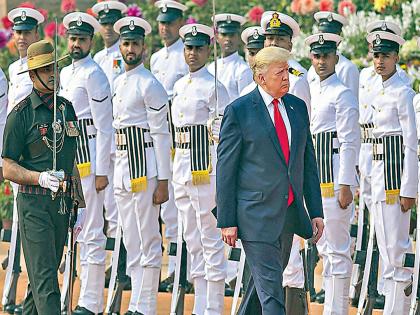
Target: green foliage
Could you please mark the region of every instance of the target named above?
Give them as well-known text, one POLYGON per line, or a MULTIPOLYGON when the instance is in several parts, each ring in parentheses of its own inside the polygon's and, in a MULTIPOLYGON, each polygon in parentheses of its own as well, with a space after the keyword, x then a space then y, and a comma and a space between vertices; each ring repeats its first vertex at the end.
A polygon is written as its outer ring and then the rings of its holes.
POLYGON ((11 185, 9 181, 4 181, 4 182, 0 184, 0 218, 3 219, 7 219, 11 220, 13 216, 13 209, 14 197, 11 185))

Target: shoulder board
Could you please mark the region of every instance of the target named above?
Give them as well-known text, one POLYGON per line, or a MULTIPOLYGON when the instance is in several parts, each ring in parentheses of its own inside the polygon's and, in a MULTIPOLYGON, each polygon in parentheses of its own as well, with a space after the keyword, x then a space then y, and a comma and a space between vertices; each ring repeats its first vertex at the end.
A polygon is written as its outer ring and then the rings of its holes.
POLYGON ((31 105, 31 101, 29 96, 27 97, 21 101, 14 107, 14 111, 17 112, 21 111, 21 110, 29 105, 31 105))
POLYGON ((303 74, 302 72, 298 71, 298 70, 291 67, 289 67, 289 73, 290 73, 296 76, 302 76, 303 74))

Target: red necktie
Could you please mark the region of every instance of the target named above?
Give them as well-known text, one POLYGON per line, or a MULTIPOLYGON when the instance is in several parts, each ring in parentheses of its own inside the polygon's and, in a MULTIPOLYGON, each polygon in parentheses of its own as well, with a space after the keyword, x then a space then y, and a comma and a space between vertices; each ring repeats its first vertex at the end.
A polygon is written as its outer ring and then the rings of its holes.
MULTIPOLYGON (((286 162, 288 166, 290 152, 289 149, 289 144, 287 130, 283 119, 280 113, 279 108, 279 100, 277 99, 273 99, 272 104, 273 102, 274 110, 274 123, 279 142, 285 158, 286 162)), ((291 185, 289 185, 288 203, 288 207, 293 202, 294 198, 294 197, 291 185)))

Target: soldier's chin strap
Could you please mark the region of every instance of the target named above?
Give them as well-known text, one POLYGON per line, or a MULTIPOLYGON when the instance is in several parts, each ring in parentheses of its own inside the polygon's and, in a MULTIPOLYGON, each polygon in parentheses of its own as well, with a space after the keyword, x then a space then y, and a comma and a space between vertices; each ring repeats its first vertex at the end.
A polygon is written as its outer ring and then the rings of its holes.
POLYGON ((36 76, 43 86, 44 88, 52 92, 54 92, 54 89, 49 88, 45 83, 40 77, 38 73, 37 69, 34 70, 36 76))

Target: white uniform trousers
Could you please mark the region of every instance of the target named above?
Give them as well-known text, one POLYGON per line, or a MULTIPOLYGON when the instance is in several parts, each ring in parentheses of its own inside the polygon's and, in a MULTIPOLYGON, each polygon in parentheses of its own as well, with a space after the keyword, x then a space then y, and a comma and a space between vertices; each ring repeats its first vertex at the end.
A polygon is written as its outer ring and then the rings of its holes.
POLYGON ((136 311, 140 312, 146 315, 156 314, 156 306, 159 275, 162 257, 161 242, 162 242, 159 227, 159 214, 160 206, 153 204, 153 195, 157 186, 157 177, 147 180, 147 191, 133 193, 123 188, 115 187, 115 197, 119 213, 122 223, 123 239, 127 252, 127 273, 131 275, 133 288, 131 300, 136 301, 136 311))
POLYGON ((105 220, 107 221, 107 225, 106 236, 108 237, 115 238, 117 229, 118 219, 118 213, 114 193, 114 186, 113 182, 114 172, 115 158, 115 154, 111 154, 110 164, 108 176, 109 184, 106 188, 105 191, 104 208, 105 206, 105 220))
POLYGON ((217 223, 216 219, 211 211, 215 206, 215 176, 210 176, 210 184, 198 185, 193 185, 191 181, 184 184, 173 182, 176 206, 180 212, 182 219, 184 238, 186 242, 187 249, 191 257, 191 277, 194 281, 194 284, 202 283, 200 291, 195 293, 195 303, 193 313, 199 315, 221 315, 214 311, 215 307, 221 310, 223 303, 223 294, 218 294, 221 292, 212 291, 214 287, 223 290, 226 273, 226 261, 223 242, 221 238, 221 231, 216 227, 217 223), (207 286, 203 283, 204 278, 207 282, 207 286))
POLYGON ((293 238, 293 241, 291 249, 288 263, 283 273, 283 287, 300 288, 304 288, 304 269, 302 257, 300 254, 301 244, 302 238, 295 234, 293 238))
POLYGON ((96 175, 92 174, 81 179, 83 192, 86 204, 86 209, 84 213, 84 219, 83 228, 78 237, 78 241, 80 245, 81 285, 79 300, 78 305, 86 308, 92 312, 98 313, 103 311, 103 293, 105 278, 105 262, 106 254, 105 249, 106 241, 106 237, 103 232, 104 221, 103 214, 103 210, 105 191, 97 192, 95 182, 96 175))

